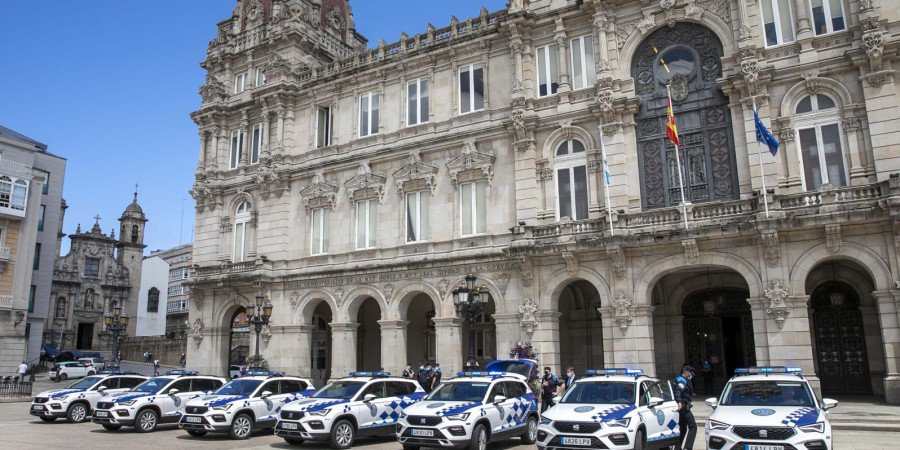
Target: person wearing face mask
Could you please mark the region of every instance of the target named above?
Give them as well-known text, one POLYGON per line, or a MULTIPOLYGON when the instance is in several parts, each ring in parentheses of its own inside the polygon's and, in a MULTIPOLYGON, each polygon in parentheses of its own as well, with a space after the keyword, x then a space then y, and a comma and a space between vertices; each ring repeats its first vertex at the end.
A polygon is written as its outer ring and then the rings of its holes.
POLYGON ((683 439, 678 450, 691 450, 693 446, 696 435, 697 426, 692 411, 691 413, 692 401, 691 395, 694 393, 691 381, 696 370, 691 366, 687 365, 682 368, 681 376, 676 378, 674 390, 674 398, 677 403, 677 409, 679 413, 679 427, 681 435, 683 439))
POLYGON ((552 374, 551 368, 549 366, 544 368, 544 375, 542 378, 542 407, 541 412, 543 413, 547 409, 553 405, 552 400, 560 384, 558 378, 552 374))
POLYGON ((427 391, 427 384, 428 372, 425 368, 425 364, 420 362, 420 366, 417 372, 417 380, 422 389, 427 391))

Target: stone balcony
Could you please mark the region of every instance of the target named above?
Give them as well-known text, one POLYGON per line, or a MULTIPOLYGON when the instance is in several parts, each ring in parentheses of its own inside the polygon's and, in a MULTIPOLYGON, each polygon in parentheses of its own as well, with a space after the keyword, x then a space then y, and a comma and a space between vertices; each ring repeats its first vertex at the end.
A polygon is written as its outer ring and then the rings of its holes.
POLYGON ((14 297, 10 295, 0 295, 0 310, 13 310, 14 297))

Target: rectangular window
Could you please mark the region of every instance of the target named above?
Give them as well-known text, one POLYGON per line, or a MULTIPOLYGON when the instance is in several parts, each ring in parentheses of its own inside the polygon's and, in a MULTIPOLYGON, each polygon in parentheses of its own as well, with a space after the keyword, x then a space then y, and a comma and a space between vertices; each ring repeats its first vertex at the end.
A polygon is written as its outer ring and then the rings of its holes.
POLYGON ((801 160, 804 186, 804 190, 818 190, 822 184, 829 183, 839 187, 847 185, 845 168, 839 124, 827 124, 798 130, 799 150, 801 154, 801 160))
POLYGON ((100 258, 85 258, 85 263, 84 276, 93 277, 98 277, 100 269, 100 258))
POLYGON ((538 97, 543 97, 557 93, 559 76, 558 65, 558 57, 556 44, 552 44, 547 46, 538 47, 536 51, 537 71, 537 81, 538 97))
POLYGON ((372 199, 363 201, 357 202, 357 249, 374 248, 376 244, 377 210, 377 200, 372 199))
POLYGON ((415 242, 428 240, 429 228, 429 193, 426 191, 407 193, 406 212, 407 236, 407 242, 415 242))
POLYGON ((485 233, 486 229, 486 209, 485 198, 486 183, 482 181, 460 185, 461 201, 461 212, 462 230, 461 234, 465 236, 485 233))
POLYGON ((40 205, 39 213, 37 230, 39 231, 43 231, 44 227, 45 211, 45 205, 41 204, 43 205, 40 205))
POLYGON ((47 195, 49 187, 50 172, 45 171, 44 174, 44 180, 42 186, 42 193, 47 195))
POLYGON ((558 214, 558 218, 564 217, 568 217, 573 220, 582 220, 588 218, 588 194, 586 166, 581 165, 572 167, 563 168, 557 169, 558 214))
POLYGON ((316 141, 316 148, 326 147, 332 145, 332 122, 333 118, 332 114, 332 106, 321 106, 317 108, 317 118, 316 141))
POLYGON ((479 63, 470 65, 460 68, 459 78, 460 96, 460 113, 463 114, 484 109, 484 70, 483 65, 479 63))
POLYGON ((790 0, 761 0, 760 3, 762 11, 763 29, 765 34, 766 46, 773 46, 794 41, 793 23, 791 11, 790 0))
POLYGON ((29 293, 28 312, 30 313, 34 312, 34 304, 36 293, 36 285, 32 285, 31 284, 29 293))
POLYGON ((35 251, 33 261, 33 270, 39 270, 40 266, 41 243, 36 243, 35 246, 35 251))
POLYGON ((175 285, 177 286, 170 286, 168 289, 168 295, 170 296, 174 296, 183 295, 184 291, 184 287, 180 285, 175 285))
POLYGON ((240 93, 244 91, 246 87, 246 82, 247 76, 246 72, 241 74, 235 75, 234 84, 234 94, 240 93))
POLYGON ((234 239, 233 262, 244 262, 246 254, 246 238, 248 222, 240 222, 235 224, 234 229, 234 239))
POLYGON ((328 249, 330 229, 329 230, 330 209, 326 208, 318 208, 311 211, 311 254, 315 255, 327 253, 328 249))
POLYGON ((255 86, 261 86, 265 84, 266 82, 266 78, 264 73, 263 72, 262 68, 256 68, 255 86))
POLYGON ((242 130, 235 130, 231 132, 230 153, 229 169, 233 169, 237 167, 241 159, 243 150, 244 134, 242 130))
POLYGON ((427 79, 418 79, 408 84, 407 88, 408 100, 408 110, 407 125, 411 126, 428 122, 429 118, 429 84, 427 79))
POLYGON ((815 34, 818 35, 840 31, 845 29, 845 23, 843 9, 842 0, 810 0, 815 34))
POLYGON ((18 178, 12 185, 12 193, 10 203, 10 208, 18 210, 24 211, 26 206, 27 192, 27 182, 18 178))
POLYGON ((375 92, 371 92, 361 96, 359 102, 360 102, 359 119, 359 136, 363 137, 376 134, 378 133, 379 114, 379 94, 375 92))
POLYGON ((581 89, 591 87, 596 83, 595 61, 592 37, 589 35, 572 39, 570 43, 572 60, 572 79, 573 89, 581 89))
POLYGON ((263 124, 257 124, 253 127, 252 134, 251 149, 250 160, 250 164, 258 164, 260 152, 262 147, 264 137, 263 136, 263 124))

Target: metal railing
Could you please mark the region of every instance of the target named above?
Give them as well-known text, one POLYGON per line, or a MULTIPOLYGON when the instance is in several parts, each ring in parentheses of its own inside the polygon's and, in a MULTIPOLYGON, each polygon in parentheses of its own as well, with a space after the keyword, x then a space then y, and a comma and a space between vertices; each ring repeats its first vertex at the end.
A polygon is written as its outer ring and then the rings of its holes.
POLYGON ((31 397, 32 395, 33 382, 27 381, 19 381, 19 376, 7 376, 0 379, 0 398, 17 397, 31 397))

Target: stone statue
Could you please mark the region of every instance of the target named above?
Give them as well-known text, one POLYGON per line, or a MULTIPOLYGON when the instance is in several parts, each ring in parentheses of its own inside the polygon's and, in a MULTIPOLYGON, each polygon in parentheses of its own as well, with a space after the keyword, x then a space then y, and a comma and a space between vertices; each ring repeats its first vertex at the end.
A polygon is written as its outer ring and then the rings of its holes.
POLYGON ((147 312, 158 312, 159 297, 160 291, 155 287, 151 287, 148 292, 147 312))

